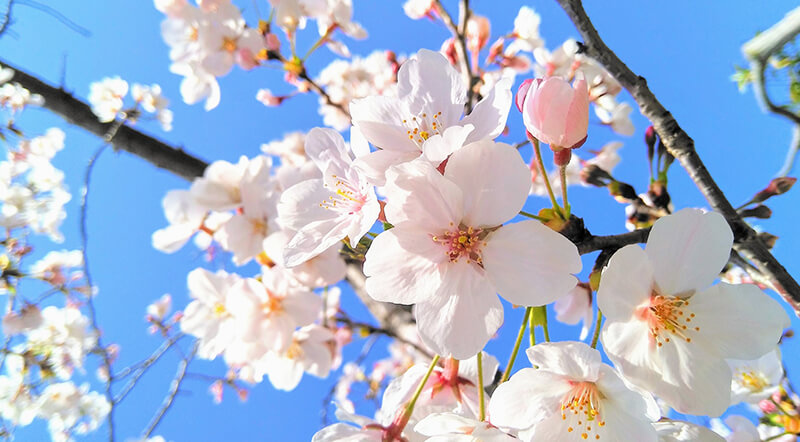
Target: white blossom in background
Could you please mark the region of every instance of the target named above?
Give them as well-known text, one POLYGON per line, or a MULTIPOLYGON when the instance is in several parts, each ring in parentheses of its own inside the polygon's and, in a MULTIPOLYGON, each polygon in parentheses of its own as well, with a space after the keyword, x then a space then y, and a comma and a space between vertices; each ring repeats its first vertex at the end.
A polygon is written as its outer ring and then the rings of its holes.
POLYGON ((1 85, 8 82, 13 78, 15 74, 14 70, 8 67, 4 67, 0 64, 0 85, 1 85))
POLYGON ((24 358, 17 354, 11 353, 6 356, 4 365, 7 374, 0 375, 0 416, 11 424, 23 426, 29 425, 37 415, 39 403, 36 392, 26 383, 26 370, 24 358))
POLYGON ((169 102, 162 94, 161 87, 156 84, 148 86, 135 83, 131 86, 131 95, 135 102, 146 112, 154 114, 164 131, 170 131, 172 128, 173 114, 171 110, 167 109, 169 102))
MULTIPOLYGON (((297 231, 285 249, 284 260, 287 267, 293 267, 318 255, 343 239, 347 238, 352 248, 356 247, 359 241, 369 230, 378 218, 380 207, 373 188, 362 173, 353 164, 353 160, 340 134, 334 130, 315 128, 308 133, 305 144, 306 153, 323 173, 322 179, 305 180, 282 192, 279 208, 279 223, 286 228, 297 231)), ((351 144, 359 143, 351 137, 351 144)), ((354 145, 354 150, 360 149, 354 145)))
MULTIPOLYGON (((624 145, 620 142, 610 142, 602 146, 599 151, 585 150, 588 153, 595 155, 585 160, 586 155, 580 155, 573 153, 565 171, 567 185, 580 185, 586 187, 588 185, 582 175, 582 171, 589 166, 595 166, 612 175, 614 169, 621 159, 620 155, 616 152, 624 145)), ((538 162, 533 158, 530 164, 532 186, 531 187, 531 194, 546 197, 548 193, 544 182, 544 178, 539 171, 538 162)), ((548 173, 548 178, 556 198, 562 198, 560 174, 558 169, 554 169, 548 173)))
POLYGON ((740 402, 755 403, 768 398, 774 393, 780 390, 780 386, 784 373, 779 349, 776 349, 755 360, 748 361, 729 359, 727 361, 732 371, 731 400, 732 405, 740 402))
POLYGON ((434 13, 435 9, 435 4, 434 0, 406 0, 403 6, 404 11, 407 16, 412 19, 421 19, 434 13))
POLYGON ((90 92, 88 98, 92 111, 98 118, 102 122, 110 122, 116 119, 117 115, 123 110, 123 101, 128 92, 129 88, 128 83, 118 76, 113 77, 107 77, 98 82, 94 82, 90 84, 90 92))
POLYGON ((261 151, 266 154, 276 156, 280 159, 281 165, 285 166, 300 167, 310 161, 305 150, 305 144, 306 134, 302 132, 292 132, 285 135, 282 139, 273 141, 269 143, 261 144, 261 151))
POLYGON ((334 335, 329 329, 316 325, 308 325, 294 332, 290 346, 283 352, 270 351, 260 360, 254 363, 257 369, 265 370, 271 384, 279 390, 292 391, 299 383, 304 373, 323 378, 327 377, 332 367, 334 344, 334 335))
POLYGON ((366 254, 364 269, 367 292, 374 300, 404 304, 415 304, 415 316, 420 334, 427 345, 438 354, 466 359, 477 353, 503 323, 503 308, 497 293, 515 305, 545 305, 564 295, 576 285, 574 274, 581 270, 581 262, 575 246, 561 235, 533 220, 503 225, 518 214, 527 198, 530 185, 529 171, 516 150, 512 146, 482 140, 457 150, 449 159, 443 175, 424 159, 391 168, 385 190, 387 197, 386 218, 394 227, 377 236, 366 254))
POLYGON ((3 83, 0 87, 0 108, 5 108, 9 109, 13 112, 19 112, 27 106, 40 106, 44 104, 44 100, 42 96, 37 94, 32 94, 18 83, 3 83))
POLYGON ((38 417, 48 420, 48 428, 54 441, 72 441, 72 434, 85 434, 96 429, 110 411, 111 407, 105 396, 96 392, 90 392, 88 384, 84 384, 79 388, 73 382, 51 383, 45 388, 39 398, 38 409, 38 417))
POLYGON ((588 336, 593 323, 593 312, 592 291, 588 284, 580 283, 565 295, 554 302, 553 309, 556 314, 556 320, 569 325, 575 325, 582 321, 582 326, 579 340, 585 340, 588 336))
POLYGON ((154 248, 166 253, 172 253, 180 249, 194 235, 203 228, 208 210, 197 202, 191 192, 186 190, 170 190, 162 200, 162 206, 169 225, 154 232, 152 236, 152 244, 154 248))
POLYGON ((172 300, 171 295, 166 294, 147 306, 146 311, 148 321, 163 322, 171 310, 172 304, 172 300))
MULTIPOLYGON (((396 62, 393 55, 386 51, 375 51, 366 57, 355 56, 348 60, 334 60, 318 74, 316 81, 320 86, 324 87, 332 102, 341 104, 347 110, 353 100, 370 96, 396 96, 395 76, 396 62)), ((330 104, 321 96, 319 102, 319 112, 323 117, 324 124, 340 131, 350 128, 350 118, 338 107, 330 104)))
POLYGON ((648 392, 630 389, 613 367, 602 363, 600 352, 580 342, 555 342, 538 344, 526 350, 529 360, 537 368, 525 368, 515 373, 511 378, 496 389, 488 405, 488 413, 493 424, 499 427, 521 430, 520 439, 530 442, 600 440, 654 442, 658 440, 655 430, 651 424, 660 418, 659 408, 648 392))
POLYGON ((96 347, 98 334, 90 328, 90 320, 74 307, 63 307, 47 306, 42 311, 42 321, 39 326, 27 332, 24 347, 30 348, 46 356, 55 375, 64 380, 70 379, 74 369, 83 370, 84 361, 88 353, 96 347))
POLYGON ((346 272, 346 265, 340 252, 341 246, 337 243, 314 257, 300 264, 287 269, 284 258, 284 251, 296 232, 285 229, 267 236, 263 243, 263 252, 268 262, 260 262, 269 265, 276 265, 285 268, 286 273, 301 285, 310 288, 315 288, 332 285, 344 279, 346 272))
POLYGON ((189 273, 187 280, 190 296, 194 299, 184 310, 179 324, 182 331, 198 338, 199 344, 197 352, 198 356, 205 359, 213 359, 227 349, 235 337, 235 321, 230 310, 231 288, 241 279, 239 276, 222 271, 214 273, 198 268, 189 273))
POLYGON ((461 76, 442 54, 423 49, 403 64, 398 73, 398 97, 373 96, 353 101, 350 108, 353 124, 377 150, 359 159, 360 166, 375 185, 383 185, 389 167, 411 161, 421 156, 427 158, 437 166, 462 145, 479 140, 494 139, 504 130, 512 99, 510 80, 500 80, 489 94, 477 103, 470 114, 462 118, 466 99, 466 89, 461 76), (447 135, 447 128, 462 128, 447 135), (434 142, 429 144, 429 137, 434 142))
POLYGON ((725 359, 756 359, 773 350, 789 320, 780 305, 753 285, 712 284, 728 260, 734 236, 724 218, 715 212, 704 213, 696 209, 685 209, 656 221, 650 233, 645 250, 637 245, 623 247, 613 255, 603 273, 597 296, 598 306, 606 318, 601 337, 605 352, 630 382, 657 395, 678 412, 718 416, 730 405, 732 372, 725 359))
POLYGON ((63 251, 50 251, 43 258, 36 262, 29 268, 28 273, 32 276, 43 280, 55 286, 60 286, 79 279, 83 278, 83 254, 81 250, 63 251))
POLYGON ((505 55, 516 55, 519 51, 532 52, 545 44, 539 33, 539 28, 541 21, 541 17, 531 7, 523 6, 520 9, 514 21, 514 25, 513 36, 516 38, 505 48, 505 55))

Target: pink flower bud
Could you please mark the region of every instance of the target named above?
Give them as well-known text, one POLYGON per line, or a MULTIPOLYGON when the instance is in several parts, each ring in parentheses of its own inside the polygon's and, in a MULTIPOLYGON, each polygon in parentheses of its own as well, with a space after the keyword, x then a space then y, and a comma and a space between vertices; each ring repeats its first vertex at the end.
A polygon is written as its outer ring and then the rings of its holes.
POLYGON ((527 80, 521 85, 516 97, 517 107, 521 110, 526 128, 529 133, 540 141, 550 145, 551 149, 555 151, 565 148, 571 149, 580 147, 587 139, 589 98, 587 82, 583 78, 579 78, 573 87, 565 80, 559 77, 549 77, 545 79, 527 80))
POLYGON ((490 35, 490 22, 486 17, 473 14, 467 22, 466 29, 466 45, 468 50, 473 53, 479 52, 486 44, 490 35))
POLYGON ((276 96, 268 89, 261 89, 257 92, 256 99, 263 104, 270 107, 280 105, 284 97, 276 96))
POLYGON ((265 34, 265 45, 267 50, 273 51, 277 51, 280 49, 281 43, 277 35, 272 33, 265 34))

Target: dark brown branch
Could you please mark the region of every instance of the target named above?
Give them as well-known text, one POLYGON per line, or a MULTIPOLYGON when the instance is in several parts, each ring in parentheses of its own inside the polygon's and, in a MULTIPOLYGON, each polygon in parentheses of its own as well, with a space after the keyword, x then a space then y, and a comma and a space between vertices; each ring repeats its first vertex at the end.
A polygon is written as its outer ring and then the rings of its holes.
MULTIPOLYGON (((126 125, 121 125, 109 142, 117 149, 126 151, 142 158, 159 168, 164 169, 188 180, 201 176, 208 164, 178 148, 174 148, 164 142, 126 125)), ((52 86, 0 59, 0 65, 9 67, 15 71, 12 81, 18 83, 32 93, 41 95, 45 99, 44 107, 62 117, 69 123, 80 127, 105 140, 106 134, 112 133, 118 123, 101 123, 94 114, 88 105, 63 89, 52 86)))
POLYGON ((602 236, 591 236, 587 239, 576 244, 581 255, 600 250, 609 251, 613 251, 630 244, 645 243, 650 232, 650 228, 638 229, 631 232, 616 235, 602 236))
POLYGON ((580 0, 557 0, 578 29, 584 40, 583 50, 585 54, 601 63, 628 91, 638 103, 641 113, 650 120, 670 153, 677 158, 711 206, 725 217, 730 225, 736 239, 734 247, 746 259, 755 265, 758 269, 770 282, 773 287, 796 311, 800 311, 800 285, 774 257, 763 242, 758 239, 756 233, 738 214, 714 180, 697 153, 692 139, 679 125, 668 110, 661 104, 647 86, 646 80, 629 69, 603 41, 584 10, 580 0))

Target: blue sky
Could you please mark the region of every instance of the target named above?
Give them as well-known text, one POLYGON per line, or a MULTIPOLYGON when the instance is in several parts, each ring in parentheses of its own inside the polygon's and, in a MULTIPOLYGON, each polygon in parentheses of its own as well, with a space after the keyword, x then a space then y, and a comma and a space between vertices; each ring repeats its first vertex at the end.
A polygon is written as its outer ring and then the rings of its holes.
MULTIPOLYGON (((790 139, 790 128, 784 120, 762 113, 750 91, 742 95, 729 79, 735 64, 744 64, 739 48, 741 44, 782 17, 796 1, 748 2, 645 2, 627 0, 612 2, 589 2, 587 9, 602 37, 635 72, 646 77, 648 84, 693 139, 708 168, 736 206, 766 185, 781 165, 790 139)), ((159 24, 163 17, 149 2, 72 2, 53 6, 92 33, 88 38, 74 32, 48 15, 24 5, 15 6, 13 32, 0 37, 0 53, 4 59, 51 82, 60 83, 85 100, 91 82, 116 74, 131 82, 160 83, 175 113, 174 130, 165 134, 152 124, 141 128, 208 161, 257 155, 260 144, 279 138, 286 132, 321 126, 314 95, 294 97, 278 109, 264 107, 254 99, 256 90, 265 86, 277 92, 289 91, 278 70, 235 71, 221 80, 222 102, 212 113, 180 102, 179 77, 170 73, 167 47, 160 38, 159 24)), ((160 199, 170 189, 188 187, 188 183, 127 154, 107 150, 100 159, 94 173, 88 220, 91 270, 100 292, 96 300, 104 341, 121 344, 120 367, 144 358, 161 342, 146 333, 145 306, 165 293, 171 293, 177 309, 187 304, 186 275, 192 268, 208 265, 191 245, 171 256, 152 249, 149 235, 165 225, 160 199)), ((307 376, 291 394, 277 391, 266 382, 253 388, 248 401, 242 404, 228 391, 222 405, 214 405, 203 381, 192 380, 156 433, 171 441, 254 440, 282 441, 307 440, 319 428, 321 403, 337 376, 322 380, 307 376)), ((402 14, 401 1, 354 1, 355 17, 371 35, 365 42, 348 42, 354 54, 366 55, 376 49, 389 49, 409 55, 421 48, 437 49, 448 34, 443 25, 426 20, 412 21, 402 14)), ((66 148, 56 156, 55 165, 65 171, 73 197, 63 229, 67 240, 59 247, 42 241, 37 257, 50 248, 78 248, 78 201, 85 164, 102 141, 42 110, 28 110, 19 123, 31 135, 56 125, 67 131, 66 148)), ((169 356, 152 369, 117 412, 117 429, 121 439, 138 436, 158 407, 175 372, 177 357, 169 356)), ((541 33, 551 50, 577 33, 555 2, 472 1, 474 10, 491 18, 493 37, 510 32, 518 8, 524 4, 534 7, 542 17, 541 33)), ((593 123, 585 149, 594 149, 613 139, 623 141, 622 162, 614 175, 644 191, 648 176, 643 134, 648 123, 634 111, 635 136, 622 138, 593 123)), ((768 203, 777 218, 759 223, 760 227, 780 237, 774 252, 792 274, 800 276, 800 235, 793 224, 800 198, 795 190, 768 203)), ((569 195, 574 210, 597 235, 623 232, 624 208, 600 189, 578 188, 569 195)), ((670 191, 677 208, 707 205, 685 173, 676 164, 670 172, 670 191)), ((488 348, 505 365, 522 313, 506 308, 506 325, 488 348)), ((224 375, 221 361, 197 361, 189 371, 224 375)), ((314 74, 336 57, 323 48, 310 59, 309 70, 314 74)), ((46 440, 44 425, 19 430, 19 440, 46 440)), ((523 140, 521 118, 512 110, 508 142, 523 140)), ((797 371, 797 342, 790 341, 784 354, 792 374, 797 371)), ((553 336, 576 339, 579 329, 555 326, 553 336)), ((251 1, 238 1, 251 25, 257 17, 251 1)), ((351 297, 344 306, 354 317, 367 318, 351 297)), ((362 341, 356 341, 346 351, 350 358, 359 353, 362 341)), ((533 199, 528 207, 538 210, 547 202, 533 199)), ((105 440, 104 428, 87 439, 105 440)), ((584 268, 591 269, 594 255, 584 259, 584 268)), ((371 360, 385 354, 380 344, 371 360)), ((444 4, 455 13, 455 3, 447 0, 444 4)), ((267 2, 256 2, 264 13, 267 2)))

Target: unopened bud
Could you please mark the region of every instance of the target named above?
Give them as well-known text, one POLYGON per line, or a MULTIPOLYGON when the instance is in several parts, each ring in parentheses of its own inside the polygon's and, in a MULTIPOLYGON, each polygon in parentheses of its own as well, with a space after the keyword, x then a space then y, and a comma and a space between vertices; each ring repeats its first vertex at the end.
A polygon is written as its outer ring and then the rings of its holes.
POLYGON ((266 106, 271 107, 280 105, 288 96, 277 96, 273 94, 269 89, 261 89, 257 92, 256 99, 266 106))
POLYGON ((636 200, 638 196, 634 188, 630 185, 626 183, 621 182, 614 180, 608 184, 608 188, 611 195, 618 199, 622 198, 624 200, 636 200))
POLYGON ((771 209, 764 205, 759 205, 755 207, 750 209, 744 209, 738 212, 744 218, 748 217, 762 219, 767 219, 771 217, 772 213, 771 209))
POLYGON ((650 157, 652 158, 655 146, 657 139, 657 135, 653 126, 651 125, 646 129, 645 134, 645 142, 648 148, 648 152, 650 157))
POLYGON ((767 232, 759 232, 757 236, 769 249, 773 248, 778 239, 778 237, 767 232))
POLYGON ((791 177, 778 177, 773 179, 767 187, 755 195, 751 201, 754 203, 761 202, 773 196, 780 195, 789 191, 798 179, 791 177))
POLYGON ((452 65, 456 65, 458 62, 458 57, 457 52, 455 46, 455 40, 451 37, 443 42, 442 47, 441 45, 440 51, 448 60, 452 65))
POLYGON ((502 55, 504 47, 504 40, 501 36, 491 45, 489 49, 489 53, 486 60, 493 60, 498 57, 502 55))
POLYGON ((587 184, 599 187, 606 187, 614 178, 607 172, 595 164, 590 164, 580 170, 580 176, 582 181, 587 184))

